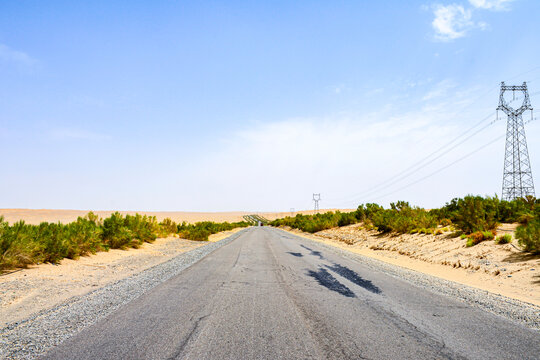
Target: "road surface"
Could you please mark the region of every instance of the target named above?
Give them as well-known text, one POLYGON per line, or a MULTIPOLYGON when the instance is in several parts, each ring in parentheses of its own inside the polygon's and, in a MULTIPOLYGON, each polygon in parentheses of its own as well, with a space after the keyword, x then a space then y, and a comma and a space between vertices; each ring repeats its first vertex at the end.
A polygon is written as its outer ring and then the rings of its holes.
POLYGON ((277 229, 265 227, 247 229, 239 238, 215 251, 178 275, 159 285, 92 326, 85 329, 46 354, 47 359, 390 359, 540 359, 540 333, 456 300, 424 290, 404 281, 374 270, 358 261, 343 258, 338 253, 277 229))

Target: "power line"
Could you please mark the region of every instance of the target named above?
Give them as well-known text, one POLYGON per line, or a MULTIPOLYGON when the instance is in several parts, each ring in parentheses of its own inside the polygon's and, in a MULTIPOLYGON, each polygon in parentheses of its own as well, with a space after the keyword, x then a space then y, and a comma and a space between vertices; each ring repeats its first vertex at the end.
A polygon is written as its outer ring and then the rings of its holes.
POLYGON ((429 165, 449 152, 486 128, 493 124, 493 122, 488 123, 468 136, 466 136, 469 132, 473 130, 490 118, 491 118, 496 114, 492 112, 468 129, 431 153, 395 175, 367 190, 341 199, 347 199, 347 201, 352 200, 381 191, 382 189, 395 184, 403 180, 412 175, 417 171, 429 165), (445 149, 445 151, 434 158, 430 160, 428 160, 438 153, 445 149), (457 140, 461 140, 458 143, 454 144, 457 140), (452 146, 450 148, 446 149, 448 146, 452 146))
MULTIPOLYGON (((495 120, 485 125, 471 134, 467 136, 457 143, 453 144, 456 141, 460 139, 465 135, 483 123, 495 114, 491 112, 491 114, 482 119, 470 128, 436 150, 420 160, 394 176, 378 184, 370 189, 342 199, 347 199, 347 202, 341 202, 341 204, 349 203, 356 199, 383 191, 383 189, 398 183, 414 174, 419 170, 424 168, 449 153, 449 152, 490 126, 495 123, 495 120), (445 151, 430 160, 426 162, 424 162, 444 149, 447 149, 445 151), (446 148, 451 145, 453 145, 449 148, 446 148)), ((540 94, 540 90, 539 92, 531 93, 530 95, 540 94)), ((527 123, 536 120, 536 118, 526 122, 527 123)), ((516 98, 510 102, 520 100, 516 98)))
MULTIPOLYGON (((408 168, 411 170, 402 172, 401 174, 408 173, 405 175, 400 177, 389 183, 386 183, 385 187, 391 186, 402 181, 407 178, 415 174, 417 171, 422 169, 444 156, 454 149, 493 124, 495 122, 490 122, 474 132, 453 145, 437 156, 425 163, 421 164, 421 163, 429 157, 425 158, 420 162, 418 162, 414 165, 408 168), (420 164, 420 166, 416 166, 416 164, 420 164)), ((381 190, 374 190, 362 195, 366 196, 377 192, 381 190)), ((436 152, 429 155, 431 156, 435 154, 436 152)))
MULTIPOLYGON (((504 137, 504 134, 495 139, 479 147, 471 152, 460 158, 454 161, 419 179, 393 191, 377 197, 378 198, 382 198, 395 193, 402 190, 414 185, 430 177, 435 175, 440 172, 469 157, 499 140, 504 137)), ((374 199, 376 198, 371 198, 374 199)))

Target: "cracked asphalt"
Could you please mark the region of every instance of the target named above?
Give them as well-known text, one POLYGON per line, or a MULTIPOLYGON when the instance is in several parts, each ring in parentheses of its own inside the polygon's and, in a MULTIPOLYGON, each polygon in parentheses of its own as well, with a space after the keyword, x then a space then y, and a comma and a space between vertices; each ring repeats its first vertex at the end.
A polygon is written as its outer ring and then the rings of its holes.
POLYGON ((291 234, 269 227, 253 227, 232 242, 218 249, 176 276, 162 283, 95 324, 86 328, 47 353, 44 358, 51 359, 465 359, 538 359, 540 355, 540 334, 536 331, 453 299, 415 286, 408 282, 375 270, 355 260, 341 257, 338 253, 291 234))

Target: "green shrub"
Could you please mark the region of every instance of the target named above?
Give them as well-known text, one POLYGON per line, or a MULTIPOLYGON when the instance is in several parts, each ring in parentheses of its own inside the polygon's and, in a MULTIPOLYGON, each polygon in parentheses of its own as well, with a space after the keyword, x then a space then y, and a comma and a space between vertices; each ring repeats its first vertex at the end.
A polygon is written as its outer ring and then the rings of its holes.
POLYGON ((425 233, 433 233, 434 229, 437 225, 436 217, 422 208, 412 207, 407 202, 399 201, 399 202, 391 204, 391 209, 380 209, 371 215, 371 219, 376 227, 382 232, 410 233, 412 231, 416 229, 422 229, 418 232, 425 233))
POLYGON ((490 240, 494 239, 495 235, 492 231, 478 231, 473 233, 468 236, 467 247, 473 246, 478 244, 483 241, 490 240))
POLYGON ((190 225, 184 223, 178 226, 173 221, 164 221, 161 225, 157 223, 156 218, 138 214, 122 216, 118 211, 102 221, 94 214, 90 212, 84 217, 80 217, 74 222, 65 225, 58 223, 42 223, 38 225, 29 225, 20 220, 11 226, 0 215, 0 270, 4 270, 44 262, 56 263, 64 258, 75 258, 111 248, 117 248, 138 247, 145 242, 150 242, 154 240, 164 232, 177 234, 180 228, 187 231, 186 239, 207 240, 209 234, 240 227, 248 226, 246 222, 234 223, 223 223, 203 222, 190 225))
POLYGON ((454 199, 452 203, 445 206, 448 208, 448 213, 451 213, 453 223, 461 230, 467 233, 472 233, 478 231, 482 231, 495 229, 498 225, 498 205, 499 201, 497 198, 474 196, 469 195, 462 199, 454 199))
POLYGON ((198 222, 194 224, 188 224, 184 222, 180 225, 179 224, 177 230, 180 237, 191 240, 202 241, 207 241, 210 235, 218 232, 231 230, 235 228, 242 227, 246 227, 250 225, 246 222, 227 223, 229 222, 218 223, 205 221, 203 222, 198 222))
POLYGON ((503 234, 505 235, 501 235, 496 238, 496 243, 499 244, 504 244, 511 243, 512 239, 512 236, 509 234, 503 234))
MULTIPOLYGON (((275 220, 269 223, 273 226, 287 226, 301 230, 305 232, 313 233, 324 230, 340 226, 344 226, 356 223, 365 215, 365 210, 364 208, 359 207, 360 211, 363 215, 359 215, 358 209, 355 213, 343 213, 338 211, 334 212, 328 212, 320 214, 308 215, 297 214, 295 217, 287 217, 275 220)), ((369 214, 372 209, 370 206, 369 214)))
POLYGON ((518 239, 518 243, 523 246, 525 251, 535 253, 540 253, 540 218, 537 218, 528 222, 526 225, 522 225, 517 228, 514 236, 518 239))
POLYGON ((467 241, 467 247, 473 246, 476 245, 485 240, 484 235, 484 233, 480 231, 478 231, 469 235, 467 241))
POLYGON ((105 243, 109 247, 114 249, 117 248, 123 249, 135 245, 132 241, 134 236, 130 230, 125 224, 124 218, 119 212, 115 212, 108 218, 104 219, 103 224, 103 229, 102 236, 105 243))
POLYGON ((440 225, 444 227, 450 226, 452 223, 452 221, 451 220, 447 218, 443 218, 440 222, 440 225))
POLYGON ((75 258, 100 251, 105 249, 102 242, 102 228, 98 225, 96 217, 93 213, 89 213, 86 217, 80 217, 74 222, 66 225, 66 238, 69 239, 70 244, 68 258, 75 258))
POLYGON ((208 230, 203 228, 196 228, 198 227, 191 229, 182 233, 182 237, 186 239, 200 241, 206 241, 209 239, 209 235, 212 233, 208 230))
POLYGON ((129 229, 137 245, 139 245, 145 242, 150 242, 154 241, 157 237, 157 235, 160 231, 159 226, 155 217, 151 217, 144 215, 137 214, 133 216, 131 215, 126 215, 124 222, 125 226, 129 229))
POLYGON ((162 237, 166 237, 171 235, 172 234, 176 234, 178 230, 178 225, 173 221, 169 218, 165 218, 160 224, 159 222, 160 232, 159 230, 161 238, 162 237))
POLYGON ((482 231, 483 239, 484 240, 493 240, 495 236, 495 234, 491 231, 482 231))

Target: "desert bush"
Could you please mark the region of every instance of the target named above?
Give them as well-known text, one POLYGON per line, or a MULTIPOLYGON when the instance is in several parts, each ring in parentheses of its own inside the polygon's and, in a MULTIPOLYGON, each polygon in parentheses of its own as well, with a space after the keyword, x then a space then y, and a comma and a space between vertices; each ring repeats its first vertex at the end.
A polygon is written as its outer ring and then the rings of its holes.
MULTIPOLYGON (((340 226, 344 226, 357 223, 363 215, 358 215, 358 211, 353 213, 344 213, 337 211, 335 212, 328 212, 320 214, 308 215, 297 214, 295 217, 287 217, 275 220, 269 223, 273 226, 287 226, 307 232, 312 233, 340 226)), ((363 210, 361 210, 362 214, 363 210)))
POLYGON ((154 216, 149 216, 136 214, 134 215, 126 215, 124 221, 125 225, 130 231, 134 239, 137 243, 139 245, 145 242, 150 242, 154 241, 157 237, 157 235, 160 231, 159 224, 154 216))
POLYGON ((3 270, 16 267, 24 267, 33 263, 33 254, 39 251, 35 243, 31 241, 32 237, 27 225, 22 221, 17 222, 12 226, 5 222, 3 217, 0 217, 0 270, 3 270))
POLYGON ((467 247, 473 246, 478 244, 483 241, 489 240, 493 240, 495 236, 494 232, 490 231, 477 231, 467 236, 467 247))
POLYGON ((103 240, 108 247, 113 248, 119 248, 121 249, 129 247, 132 243, 133 235, 129 228, 125 224, 123 216, 119 212, 115 212, 108 218, 104 219, 103 224, 103 229, 102 236, 103 240))
POLYGON ((43 262, 56 263, 64 258, 75 258, 111 248, 139 247, 142 243, 154 241, 163 231, 177 233, 180 227, 189 228, 188 239, 207 240, 209 234, 234 228, 248 226, 246 222, 234 223, 221 223, 205 222, 189 225, 184 223, 178 227, 174 222, 163 221, 161 225, 157 223, 156 218, 138 214, 123 216, 118 211, 102 221, 94 213, 89 213, 84 217, 80 217, 74 222, 68 224, 54 223, 42 223, 38 225, 30 225, 20 221, 10 226, 0 215, 0 270, 15 268, 43 262))
POLYGON ((338 223, 337 225, 340 227, 354 224, 358 222, 358 220, 356 217, 354 213, 342 213, 338 211, 335 213, 339 214, 338 223))
POLYGON ((444 227, 447 227, 451 225, 452 223, 452 221, 451 220, 447 218, 442 218, 444 219, 441 219, 439 224, 444 227))
POLYGON ((484 235, 484 233, 480 231, 478 231, 471 234, 467 237, 467 242, 466 246, 468 247, 476 245, 485 240, 484 235))
POLYGON ((161 237, 166 237, 171 235, 172 234, 176 234, 178 231, 178 225, 173 221, 169 218, 165 218, 161 223, 159 223, 160 230, 159 232, 161 237))
POLYGON ((467 233, 472 233, 478 231, 482 231, 495 229, 498 224, 498 208, 499 200, 495 197, 489 197, 483 198, 479 196, 475 196, 469 195, 462 199, 453 199, 451 203, 447 204, 443 213, 450 216, 449 217, 456 226, 461 230, 467 233))
POLYGON ((74 222, 66 225, 65 228, 66 233, 65 236, 70 243, 69 252, 67 255, 68 258, 77 258, 77 257, 104 250, 101 236, 102 234, 102 229, 98 224, 97 219, 93 213, 89 213, 86 217, 80 217, 74 222))
POLYGON ((530 252, 536 253, 540 253, 540 218, 536 218, 524 225, 521 225, 516 229, 515 236, 518 240, 518 243, 523 246, 525 251, 530 252))
POLYGON ((382 232, 387 232, 408 233, 416 229, 431 229, 430 234, 437 225, 437 221, 435 217, 424 209, 416 207, 411 207, 408 202, 400 201, 396 203, 391 203, 391 209, 380 209, 371 215, 372 223, 382 232))
POLYGON ((512 239, 512 236, 509 234, 503 234, 505 235, 501 235, 496 238, 496 243, 499 244, 504 244, 511 243, 512 239))
POLYGON ((246 227, 250 225, 246 222, 242 222, 228 223, 229 222, 218 223, 207 221, 202 222, 198 222, 194 224, 188 224, 184 222, 177 227, 177 231, 180 237, 191 240, 202 241, 207 241, 210 235, 218 232, 231 230, 235 228, 242 227, 246 227))

